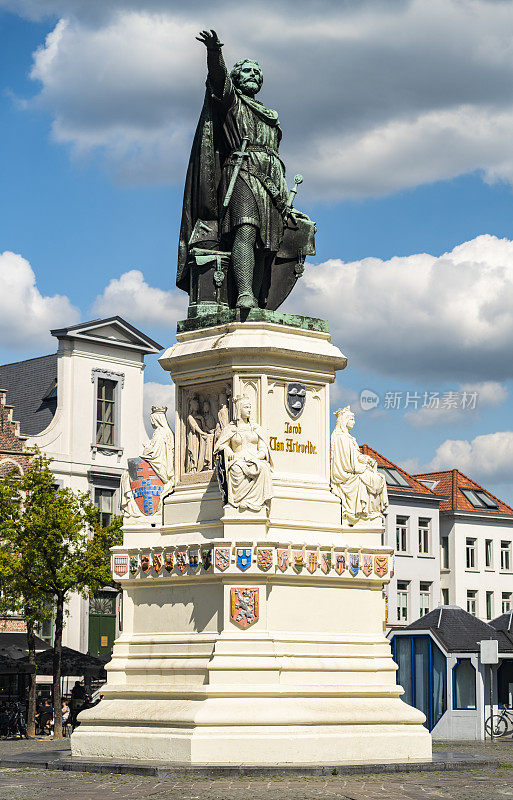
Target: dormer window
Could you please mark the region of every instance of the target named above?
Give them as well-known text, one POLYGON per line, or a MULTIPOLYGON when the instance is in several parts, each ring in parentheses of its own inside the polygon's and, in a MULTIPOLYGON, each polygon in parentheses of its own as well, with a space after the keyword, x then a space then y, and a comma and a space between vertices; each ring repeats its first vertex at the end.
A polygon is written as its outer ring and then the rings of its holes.
POLYGON ((116 404, 115 400, 116 390, 116 382, 108 379, 99 378, 97 384, 97 409, 96 432, 96 443, 106 445, 112 446, 116 444, 115 439, 116 404))
POLYGON ((94 388, 94 402, 93 437, 91 446, 94 454, 99 450, 106 454, 114 452, 122 453, 120 442, 121 393, 124 382, 124 374, 101 368, 93 368, 91 378, 94 388))

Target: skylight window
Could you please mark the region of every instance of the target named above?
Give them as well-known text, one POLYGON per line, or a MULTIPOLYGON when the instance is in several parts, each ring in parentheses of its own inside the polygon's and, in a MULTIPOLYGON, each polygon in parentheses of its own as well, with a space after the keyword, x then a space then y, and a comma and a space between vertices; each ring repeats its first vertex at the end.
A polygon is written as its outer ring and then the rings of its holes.
POLYGON ((378 466, 378 471, 385 476, 386 483, 390 486, 399 486, 406 487, 410 488, 410 484, 398 470, 394 468, 378 466))
POLYGON ((466 489, 461 489, 461 491, 474 507, 474 508, 481 509, 485 508, 490 509, 498 509, 497 503, 482 490, 466 489))
POLYGON ((440 480, 435 480, 419 479, 421 483, 431 490, 434 490, 437 485, 438 485, 439 481, 440 480))

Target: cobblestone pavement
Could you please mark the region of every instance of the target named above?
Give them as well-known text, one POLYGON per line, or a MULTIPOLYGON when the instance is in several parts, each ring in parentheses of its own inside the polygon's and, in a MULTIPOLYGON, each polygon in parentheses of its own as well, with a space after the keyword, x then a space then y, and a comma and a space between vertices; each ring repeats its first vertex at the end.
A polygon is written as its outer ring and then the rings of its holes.
MULTIPOLYGON (((430 798, 441 798, 451 800, 500 800, 513 797, 513 740, 494 743, 450 743, 444 748, 497 757, 501 762, 501 768, 460 772, 418 772, 382 775, 311 777, 236 778, 194 779, 180 777, 175 779, 122 775, 107 775, 54 771, 35 768, 0 769, 0 800, 262 800, 322 800, 332 798, 343 800, 424 800, 430 798)), ((18 752, 55 748, 57 743, 33 740, 29 742, 0 742, 0 757, 18 752)), ((435 749, 445 749, 438 744, 435 749)))

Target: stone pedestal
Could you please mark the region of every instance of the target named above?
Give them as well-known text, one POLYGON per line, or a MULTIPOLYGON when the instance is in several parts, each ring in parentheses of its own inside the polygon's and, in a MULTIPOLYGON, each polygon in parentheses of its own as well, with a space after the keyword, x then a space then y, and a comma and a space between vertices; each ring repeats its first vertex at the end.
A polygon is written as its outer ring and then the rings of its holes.
POLYGON ((327 764, 345 761, 387 761, 430 758, 432 742, 421 713, 402 702, 384 626, 383 586, 393 571, 393 552, 382 545, 383 521, 342 528, 340 502, 329 489, 330 385, 347 360, 313 320, 309 329, 264 322, 230 323, 178 334, 176 343, 159 360, 176 385, 176 488, 163 504, 161 520, 125 526, 124 544, 113 552, 114 576, 123 583, 123 632, 116 643, 101 704, 80 714, 81 725, 72 736, 72 751, 77 756, 149 759, 192 764, 327 764), (273 464, 274 496, 268 509, 242 512, 224 504, 208 453, 201 452, 201 472, 191 470, 189 413, 194 399, 216 409, 225 394, 249 396, 253 415, 268 436, 273 464), (287 393, 295 382, 305 387, 305 407, 298 417, 287 408, 287 393))

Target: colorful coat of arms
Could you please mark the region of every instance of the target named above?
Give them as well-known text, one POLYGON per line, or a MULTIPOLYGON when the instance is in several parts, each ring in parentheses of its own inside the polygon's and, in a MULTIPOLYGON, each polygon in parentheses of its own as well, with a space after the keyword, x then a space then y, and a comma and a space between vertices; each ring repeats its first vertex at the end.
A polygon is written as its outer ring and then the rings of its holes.
POLYGON ((150 558, 149 554, 143 554, 145 555, 141 555, 141 570, 145 573, 147 573, 150 567, 150 558))
POLYGON ((345 555, 341 553, 337 553, 335 560, 335 563, 334 567, 337 574, 341 574, 345 571, 346 565, 346 559, 345 555))
POLYGON ((331 552, 321 552, 321 562, 320 566, 323 573, 326 574, 331 570, 331 552))
POLYGON ((212 565, 212 548, 206 548, 201 550, 201 554, 202 566, 205 571, 209 570, 212 565))
POLYGON ((157 510, 160 503, 160 497, 164 484, 155 472, 149 462, 142 458, 132 458, 128 460, 128 469, 131 489, 136 503, 140 511, 146 515, 153 515, 157 510))
POLYGON ((139 566, 138 556, 131 556, 130 559, 130 564, 129 568, 130 570, 130 574, 134 575, 138 570, 139 566))
POLYGON ((129 568, 129 559, 128 555, 114 555, 113 560, 113 571, 115 575, 121 576, 127 573, 129 568))
POLYGON ((314 573, 317 569, 318 556, 317 551, 309 551, 307 555, 307 568, 310 573, 314 573))
POLYGON ((252 555, 251 548, 236 548, 236 564, 242 571, 246 571, 251 565, 252 561, 252 555))
POLYGON ((153 556, 153 567, 154 571, 158 574, 161 571, 163 563, 163 558, 162 553, 154 553, 153 556))
POLYGON ((189 552, 189 558, 188 565, 191 571, 195 572, 199 569, 200 563, 200 553, 199 549, 190 549, 189 552))
POLYGON ((365 575, 368 576, 371 574, 372 570, 372 556, 367 554, 368 555, 363 555, 362 560, 362 570, 365 575))
POLYGON ((176 566, 178 570, 181 574, 185 574, 187 567, 187 554, 185 550, 176 550, 176 566))
POLYGON ((166 552, 164 555, 164 569, 169 573, 173 570, 174 564, 174 556, 173 552, 166 552))
POLYGON ((233 587, 231 590, 231 611, 230 616, 233 623, 245 629, 257 622, 259 615, 259 589, 255 587, 233 587))
POLYGON ((289 566, 290 562, 290 555, 288 549, 277 549, 277 558, 278 568, 283 572, 285 572, 289 566))
POLYGON ((304 553, 302 549, 298 551, 293 551, 292 556, 293 554, 293 567, 296 572, 299 573, 301 572, 304 566, 304 553))
POLYGON ((350 574, 354 577, 358 574, 360 567, 360 558, 359 553, 349 553, 349 570, 350 574))
POLYGON ((388 556, 380 556, 376 555, 374 559, 374 571, 379 577, 383 577, 387 573, 388 569, 388 556))
POLYGON ((215 567, 221 571, 225 571, 230 565, 230 548, 215 548, 215 567))
POLYGON ((272 567, 273 561, 273 548, 257 548, 257 563, 258 567, 264 571, 268 571, 272 567))

